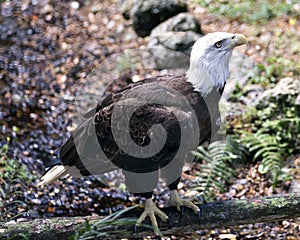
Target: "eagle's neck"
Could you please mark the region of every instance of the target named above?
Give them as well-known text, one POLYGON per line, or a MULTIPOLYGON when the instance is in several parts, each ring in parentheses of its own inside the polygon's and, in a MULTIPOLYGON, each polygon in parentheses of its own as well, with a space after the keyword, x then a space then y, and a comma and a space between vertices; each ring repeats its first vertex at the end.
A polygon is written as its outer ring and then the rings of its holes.
POLYGON ((208 64, 204 61, 199 60, 195 61, 191 60, 189 70, 185 73, 189 83, 190 82, 192 84, 196 91, 200 92, 201 96, 206 96, 215 90, 220 91, 223 89, 227 79, 229 75, 229 57, 228 61, 224 61, 223 64, 213 64, 215 63, 208 64))

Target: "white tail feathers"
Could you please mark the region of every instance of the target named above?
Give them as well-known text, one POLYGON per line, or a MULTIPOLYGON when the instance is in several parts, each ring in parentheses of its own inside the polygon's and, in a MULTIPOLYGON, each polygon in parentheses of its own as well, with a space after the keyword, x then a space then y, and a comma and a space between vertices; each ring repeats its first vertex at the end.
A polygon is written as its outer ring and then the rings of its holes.
POLYGON ((66 167, 62 165, 58 165, 54 166, 45 173, 42 177, 40 181, 37 185, 38 186, 40 186, 51 183, 56 180, 63 177, 67 176, 69 173, 67 171, 66 167))

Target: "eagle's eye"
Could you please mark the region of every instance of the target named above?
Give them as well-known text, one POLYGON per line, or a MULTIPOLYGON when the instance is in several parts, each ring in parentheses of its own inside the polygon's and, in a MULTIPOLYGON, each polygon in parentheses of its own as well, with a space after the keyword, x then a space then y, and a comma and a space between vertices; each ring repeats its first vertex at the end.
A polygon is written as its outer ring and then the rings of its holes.
POLYGON ((213 45, 217 48, 220 48, 222 45, 223 41, 222 40, 217 42, 213 45))

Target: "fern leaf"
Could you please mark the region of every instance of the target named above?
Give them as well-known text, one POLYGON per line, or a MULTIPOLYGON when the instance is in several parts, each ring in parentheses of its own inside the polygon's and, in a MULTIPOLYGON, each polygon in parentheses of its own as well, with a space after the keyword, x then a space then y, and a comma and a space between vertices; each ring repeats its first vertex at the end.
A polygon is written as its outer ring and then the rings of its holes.
POLYGON ((267 147, 261 147, 255 154, 253 158, 253 160, 257 160, 258 158, 262 156, 263 157, 265 157, 271 154, 272 152, 272 150, 275 154, 277 150, 278 152, 278 146, 269 146, 267 147))
POLYGON ((253 160, 255 161, 259 159, 263 159, 262 160, 259 166, 259 172, 263 174, 267 173, 271 174, 274 185, 276 184, 278 178, 282 173, 282 169, 284 161, 284 149, 287 144, 280 144, 276 137, 276 136, 269 134, 264 132, 264 129, 263 129, 255 133, 243 132, 244 137, 242 140, 249 149, 249 153, 250 151, 253 155, 253 160))
POLYGON ((233 144, 237 145, 236 141, 233 138, 228 141, 217 141, 210 144, 206 151, 202 146, 198 147, 197 152, 194 152, 195 156, 203 160, 201 166, 201 172, 198 176, 198 181, 195 182, 195 189, 202 191, 205 198, 209 200, 214 198, 215 192, 223 192, 226 188, 226 184, 230 183, 231 180, 235 173, 234 169, 232 167, 232 160, 241 159, 240 153, 244 151, 244 149, 240 147, 238 148, 232 146, 233 144), (232 151, 237 149, 239 151, 232 151))

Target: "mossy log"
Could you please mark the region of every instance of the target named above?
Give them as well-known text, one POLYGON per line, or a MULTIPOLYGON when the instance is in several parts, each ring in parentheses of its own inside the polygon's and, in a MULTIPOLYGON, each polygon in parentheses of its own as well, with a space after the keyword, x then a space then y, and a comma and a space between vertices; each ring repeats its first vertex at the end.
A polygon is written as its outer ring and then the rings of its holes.
MULTIPOLYGON (((269 222, 292 219, 300 217, 300 196, 292 195, 277 195, 277 196, 254 199, 240 200, 233 200, 209 203, 199 205, 201 212, 199 223, 193 211, 186 208, 182 217, 174 207, 167 207, 162 209, 170 218, 172 226, 158 220, 160 228, 163 234, 175 234, 180 230, 180 232, 189 231, 199 229, 207 229, 234 226, 245 224, 269 222)), ((68 218, 38 219, 31 221, 12 224, 0 224, 0 239, 4 239, 13 236, 15 237, 10 239, 24 239, 23 235, 30 239, 53 239, 66 239, 77 230, 83 227, 85 220, 89 220, 91 224, 95 221, 100 220, 101 217, 72 217, 68 218)), ((131 237, 139 237, 153 234, 146 228, 140 228, 138 235, 132 232, 133 226, 122 226, 122 229, 127 229, 130 233, 125 233, 122 238, 131 237)), ((132 217, 137 217, 141 214, 142 210, 138 209, 133 209, 122 215, 121 218, 132 217)))

